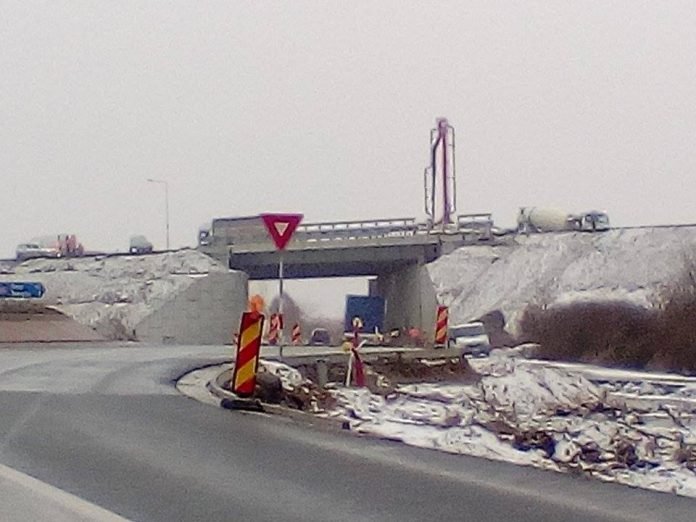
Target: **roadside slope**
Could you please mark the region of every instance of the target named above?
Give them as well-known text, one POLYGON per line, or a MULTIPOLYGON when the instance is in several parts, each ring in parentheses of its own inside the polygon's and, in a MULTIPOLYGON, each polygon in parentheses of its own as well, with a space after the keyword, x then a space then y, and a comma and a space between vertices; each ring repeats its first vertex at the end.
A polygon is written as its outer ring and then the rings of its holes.
POLYGON ((46 288, 46 294, 40 303, 54 308, 97 332, 102 337, 115 340, 138 340, 156 342, 195 343, 203 344, 228 342, 235 323, 246 305, 247 295, 245 273, 233 271, 211 258, 193 249, 160 254, 140 256, 106 256, 72 259, 40 259, 27 261, 13 268, 11 272, 3 275, 3 281, 40 281, 46 288))
POLYGON ((685 269, 693 265, 696 248, 696 226, 631 229, 617 229, 602 233, 584 233, 576 232, 517 236, 513 244, 504 246, 465 246, 427 266, 440 301, 450 306, 450 316, 453 322, 464 322, 481 316, 493 310, 502 310, 514 332, 518 318, 526 306, 532 303, 546 305, 583 300, 624 300, 643 306, 651 306, 667 286, 678 282, 685 269))

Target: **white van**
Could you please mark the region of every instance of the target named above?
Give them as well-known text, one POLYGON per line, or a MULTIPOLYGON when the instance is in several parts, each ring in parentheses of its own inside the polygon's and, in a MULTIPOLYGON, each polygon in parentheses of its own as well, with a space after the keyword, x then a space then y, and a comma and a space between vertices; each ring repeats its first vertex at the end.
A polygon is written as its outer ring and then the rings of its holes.
POLYGON ((448 332, 448 348, 457 348, 461 349, 463 355, 481 356, 485 356, 489 355, 491 348, 489 338, 481 321, 451 326, 448 332))

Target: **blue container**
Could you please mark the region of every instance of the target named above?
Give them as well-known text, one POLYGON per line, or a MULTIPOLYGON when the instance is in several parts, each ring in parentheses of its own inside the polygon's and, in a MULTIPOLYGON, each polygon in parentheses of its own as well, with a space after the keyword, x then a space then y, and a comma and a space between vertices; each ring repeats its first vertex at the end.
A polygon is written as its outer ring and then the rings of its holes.
POLYGON ((384 298, 376 296, 368 296, 348 295, 346 298, 346 308, 344 322, 344 332, 353 332, 353 318, 358 317, 362 320, 363 324, 362 333, 374 333, 376 328, 381 332, 384 332, 385 302, 384 298))

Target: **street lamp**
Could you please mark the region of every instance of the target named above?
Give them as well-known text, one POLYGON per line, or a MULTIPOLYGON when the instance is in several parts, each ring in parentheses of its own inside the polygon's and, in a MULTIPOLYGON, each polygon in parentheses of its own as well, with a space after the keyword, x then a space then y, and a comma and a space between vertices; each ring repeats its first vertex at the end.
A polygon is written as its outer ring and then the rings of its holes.
POLYGON ((166 224, 166 249, 169 250, 170 248, 170 236, 169 213, 169 199, 168 182, 164 180, 148 178, 147 181, 153 183, 163 184, 165 189, 165 202, 166 224))

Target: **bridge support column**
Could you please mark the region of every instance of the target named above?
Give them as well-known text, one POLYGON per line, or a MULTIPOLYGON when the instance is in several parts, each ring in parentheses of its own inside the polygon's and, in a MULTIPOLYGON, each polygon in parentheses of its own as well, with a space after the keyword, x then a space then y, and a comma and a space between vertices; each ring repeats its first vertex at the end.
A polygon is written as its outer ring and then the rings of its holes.
POLYGON ((370 282, 370 294, 382 296, 386 301, 385 327, 387 331, 397 328, 417 327, 423 332, 427 341, 432 342, 434 338, 434 331, 437 300, 434 285, 424 264, 399 266, 390 271, 381 273, 376 280, 370 282))

